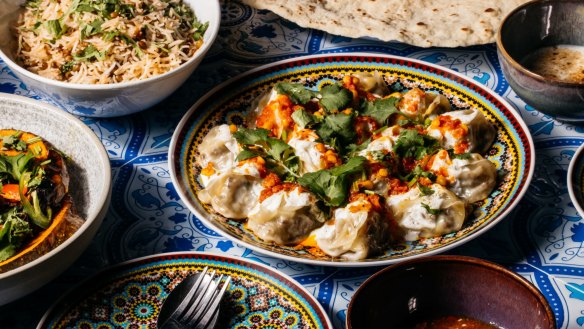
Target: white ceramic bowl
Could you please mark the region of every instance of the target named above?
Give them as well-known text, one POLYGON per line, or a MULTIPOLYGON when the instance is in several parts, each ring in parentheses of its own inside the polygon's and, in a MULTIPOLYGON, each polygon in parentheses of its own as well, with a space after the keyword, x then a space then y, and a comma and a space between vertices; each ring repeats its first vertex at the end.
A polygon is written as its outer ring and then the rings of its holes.
POLYGON ((203 45, 192 58, 174 70, 148 79, 112 84, 79 84, 58 81, 42 77, 23 68, 14 62, 15 41, 11 29, 17 19, 20 6, 26 0, 13 0, 11 1, 0 1, 0 57, 17 77, 21 79, 28 88, 42 97, 49 99, 67 111, 77 115, 96 117, 113 117, 126 115, 146 109, 158 103, 175 91, 194 71, 210 48, 218 33, 220 22, 220 11, 219 0, 182 0, 192 7, 200 22, 209 22, 209 26, 204 36, 203 45))
POLYGON ((56 248, 32 262, 0 274, 0 306, 24 296, 42 286, 57 276, 70 266, 89 245, 101 224, 109 206, 111 191, 111 169, 109 159, 102 143, 88 126, 73 116, 53 106, 25 97, 0 93, 0 128, 11 128, 31 132, 42 137, 71 158, 72 162, 68 167, 70 176, 69 190, 78 213, 85 219, 83 225, 69 238, 56 248))

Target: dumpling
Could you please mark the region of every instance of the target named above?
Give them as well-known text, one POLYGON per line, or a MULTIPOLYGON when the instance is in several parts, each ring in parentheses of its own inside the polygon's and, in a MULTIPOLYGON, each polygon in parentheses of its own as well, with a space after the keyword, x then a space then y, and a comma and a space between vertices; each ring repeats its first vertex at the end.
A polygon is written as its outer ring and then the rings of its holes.
POLYGON ((440 94, 430 93, 426 93, 426 102, 427 106, 424 115, 424 117, 434 118, 438 115, 443 113, 451 111, 451 107, 449 102, 447 98, 440 94))
POLYGON ((288 143, 294 150, 295 155, 300 159, 300 175, 307 173, 314 172, 322 169, 326 169, 341 164, 341 160, 338 156, 333 148, 317 141, 319 138, 317 134, 313 130, 307 129, 300 129, 294 131, 288 143))
POLYGON ((203 169, 211 165, 211 168, 220 172, 227 170, 235 165, 235 160, 240 151, 239 145, 232 135, 229 125, 223 124, 212 128, 203 139, 198 148, 199 152, 198 163, 203 169))
POLYGON ((387 136, 380 136, 379 138, 375 139, 368 144, 366 149, 362 150, 357 155, 365 157, 371 162, 379 162, 382 157, 393 150, 394 141, 391 137, 387 136))
POLYGON ((262 189, 261 182, 261 170, 254 162, 247 162, 224 172, 210 176, 206 184, 205 188, 198 193, 200 200, 204 203, 211 204, 214 210, 225 217, 235 219, 245 219, 249 214, 258 204, 258 200, 262 189))
POLYGON ((350 260, 358 260, 366 258, 371 254, 377 253, 385 248, 389 240, 389 229, 388 220, 381 215, 367 199, 360 199, 350 203, 343 208, 337 208, 334 212, 334 218, 329 221, 315 232, 315 239, 318 246, 323 252, 332 257, 340 257, 350 260))
POLYGON ((249 215, 247 225, 255 234, 263 240, 268 242, 272 242, 283 245, 289 245, 298 243, 303 240, 315 229, 321 226, 324 221, 324 215, 316 205, 316 199, 311 193, 303 191, 296 185, 290 184, 291 188, 283 189, 269 196, 260 202, 249 215))
POLYGON ((469 152, 474 153, 483 153, 487 151, 494 141, 496 136, 496 129, 478 109, 469 109, 467 110, 453 111, 442 114, 436 117, 432 122, 427 130, 427 134, 439 140, 442 147, 446 149, 454 149, 455 153, 460 154, 469 152))
POLYGON ((422 238, 438 236, 460 230, 466 217, 466 212, 465 203, 456 196, 456 195, 439 184, 434 184, 429 186, 427 191, 421 191, 419 187, 415 187, 406 193, 389 196, 385 201, 394 219, 400 227, 404 230, 405 234, 404 239, 408 241, 413 241, 422 238))
POLYGON ((246 117, 247 126, 251 129, 256 128, 256 120, 257 118, 268 103, 276 99, 278 95, 277 91, 273 87, 270 91, 263 94, 257 97, 252 103, 249 112, 246 117))
POLYGON ((490 161, 482 157, 480 154, 472 153, 462 158, 457 158, 451 159, 447 151, 443 150, 434 155, 429 162, 429 170, 439 175, 444 175, 448 183, 448 189, 455 193, 459 197, 469 203, 473 203, 485 199, 492 191, 496 185, 497 171, 495 165, 490 161))
POLYGON ((373 73, 365 72, 361 72, 353 74, 353 76, 359 79, 358 85, 360 89, 371 93, 379 97, 383 97, 389 94, 390 92, 383 78, 377 70, 373 73))

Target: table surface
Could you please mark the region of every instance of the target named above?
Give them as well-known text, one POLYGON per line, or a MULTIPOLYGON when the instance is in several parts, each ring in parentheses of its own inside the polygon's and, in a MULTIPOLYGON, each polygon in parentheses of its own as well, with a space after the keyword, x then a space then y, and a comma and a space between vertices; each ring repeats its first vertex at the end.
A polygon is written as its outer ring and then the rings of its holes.
MULTIPOLYGON (((584 324, 584 226, 569 197, 567 186, 567 169, 576 149, 584 140, 584 128, 560 122, 525 104, 510 88, 502 73, 494 44, 461 48, 419 48, 400 43, 387 43, 364 39, 350 39, 300 27, 267 11, 256 10, 235 1, 224 1, 222 5, 222 25, 216 42, 201 65, 182 87, 163 102, 144 112, 130 116, 110 119, 81 118, 101 139, 110 157, 113 181, 112 202, 103 225, 87 250, 66 272, 36 292, 0 308, 0 328, 34 328, 46 310, 74 283, 79 282, 107 266, 138 257, 173 251, 220 252, 264 263, 291 276, 311 292, 323 306, 337 329, 343 328, 347 309, 351 296, 363 281, 382 268, 376 267, 350 269, 314 266, 268 257, 234 243, 205 227, 181 202, 171 182, 167 160, 168 147, 174 129, 183 115, 196 100, 219 83, 257 66, 286 58, 314 54, 356 52, 370 52, 406 56, 443 66, 461 73, 491 88, 514 106, 527 124, 534 139, 536 151, 536 165, 533 180, 525 196, 514 212, 487 233, 447 253, 474 256, 499 263, 516 272, 537 286, 548 300, 557 319, 558 328, 581 328, 584 324)), ((0 60, 0 91, 40 99, 16 78, 0 60)))

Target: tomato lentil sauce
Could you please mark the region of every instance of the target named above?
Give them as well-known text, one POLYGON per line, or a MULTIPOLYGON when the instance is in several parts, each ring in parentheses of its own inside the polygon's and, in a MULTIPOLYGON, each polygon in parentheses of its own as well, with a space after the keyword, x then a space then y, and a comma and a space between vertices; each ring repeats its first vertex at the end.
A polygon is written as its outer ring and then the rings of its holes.
POLYGON ((471 318, 467 317, 455 316, 444 316, 431 320, 422 322, 415 325, 412 329, 503 329, 503 328, 471 318))

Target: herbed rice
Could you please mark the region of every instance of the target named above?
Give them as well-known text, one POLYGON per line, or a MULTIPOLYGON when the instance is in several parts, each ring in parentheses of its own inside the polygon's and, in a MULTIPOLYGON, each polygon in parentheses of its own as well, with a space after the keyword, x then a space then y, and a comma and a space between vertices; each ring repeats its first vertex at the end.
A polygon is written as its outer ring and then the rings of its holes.
POLYGON ((75 83, 92 84, 105 84, 144 79, 167 72, 188 61, 202 45, 204 33, 208 26, 199 22, 191 9, 180 0, 28 0, 25 4, 15 29, 18 42, 16 53, 17 62, 28 70, 48 78, 75 83))

